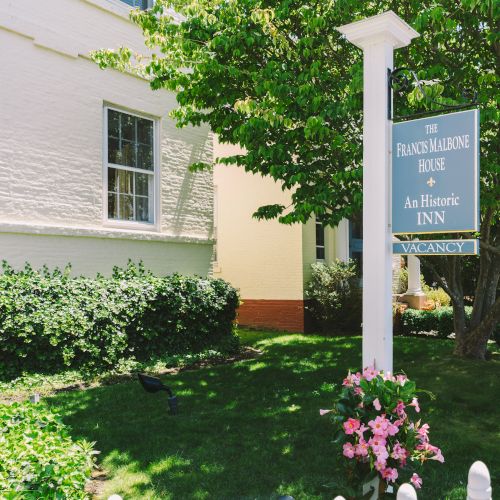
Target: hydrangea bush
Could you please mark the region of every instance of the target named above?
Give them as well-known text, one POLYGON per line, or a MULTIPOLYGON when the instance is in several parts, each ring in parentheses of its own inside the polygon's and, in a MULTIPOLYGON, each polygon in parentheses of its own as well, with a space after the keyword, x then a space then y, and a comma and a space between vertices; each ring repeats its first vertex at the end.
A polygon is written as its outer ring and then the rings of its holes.
POLYGON ((382 491, 389 483, 400 483, 410 481, 416 489, 422 487, 422 480, 417 472, 423 463, 429 460, 444 462, 444 458, 440 449, 429 442, 429 425, 420 419, 420 405, 416 393, 428 391, 417 391, 415 382, 408 379, 405 374, 393 375, 368 367, 361 373, 349 373, 343 382, 341 391, 336 398, 334 408, 327 410, 319 410, 321 415, 331 413, 337 430, 335 442, 340 445, 345 459, 350 481, 359 485, 371 480, 378 475, 382 481, 382 491))

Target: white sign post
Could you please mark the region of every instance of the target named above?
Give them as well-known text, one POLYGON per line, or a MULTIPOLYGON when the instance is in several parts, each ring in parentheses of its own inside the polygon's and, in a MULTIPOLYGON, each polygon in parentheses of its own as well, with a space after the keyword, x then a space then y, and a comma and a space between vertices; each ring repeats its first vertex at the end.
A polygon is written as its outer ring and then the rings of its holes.
POLYGON ((364 59, 363 152, 363 367, 374 366, 380 370, 393 372, 392 305, 392 236, 390 202, 391 195, 390 180, 391 122, 388 118, 388 101, 392 98, 388 90, 388 69, 393 70, 393 50, 407 45, 419 34, 391 10, 382 14, 343 26, 337 29, 352 43, 363 50, 364 59))

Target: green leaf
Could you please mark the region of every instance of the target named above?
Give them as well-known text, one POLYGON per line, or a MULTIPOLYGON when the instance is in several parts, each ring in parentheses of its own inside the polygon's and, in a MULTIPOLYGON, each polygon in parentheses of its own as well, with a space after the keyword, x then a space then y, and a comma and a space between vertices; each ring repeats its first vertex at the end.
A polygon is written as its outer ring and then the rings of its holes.
POLYGON ((370 383, 364 379, 363 378, 360 382, 360 386, 366 394, 367 393, 368 393, 370 389, 370 383))

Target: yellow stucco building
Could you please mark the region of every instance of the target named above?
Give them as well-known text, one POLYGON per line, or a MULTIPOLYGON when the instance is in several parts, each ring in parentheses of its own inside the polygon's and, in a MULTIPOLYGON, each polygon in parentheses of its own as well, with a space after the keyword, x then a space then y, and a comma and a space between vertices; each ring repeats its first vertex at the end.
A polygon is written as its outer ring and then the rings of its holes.
MULTIPOLYGON (((344 220, 337 228, 324 228, 312 218, 306 224, 282 225, 277 220, 267 221, 258 221, 251 216, 259 206, 278 203, 288 206, 291 202, 291 195, 270 178, 245 172, 243 168, 218 164, 214 170, 214 190, 215 194, 214 221, 214 230, 216 241, 213 276, 225 279, 239 289, 243 303, 239 310, 239 323, 243 325, 299 332, 307 330, 310 324, 305 309, 305 287, 311 275, 311 264, 318 262, 330 263, 336 259, 361 258, 361 239, 353 238, 355 227, 344 220)), ((241 153, 237 146, 221 144, 214 140, 214 157, 219 158, 241 153)))

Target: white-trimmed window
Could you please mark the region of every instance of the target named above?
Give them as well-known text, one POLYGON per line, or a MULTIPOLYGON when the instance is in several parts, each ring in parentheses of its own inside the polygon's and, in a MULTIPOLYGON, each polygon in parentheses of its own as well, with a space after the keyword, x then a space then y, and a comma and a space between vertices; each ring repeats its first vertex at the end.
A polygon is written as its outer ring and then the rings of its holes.
POLYGON ((153 0, 120 0, 123 2, 134 8, 139 8, 142 10, 146 10, 152 7, 153 5, 153 0))
POLYGON ((316 217, 315 227, 316 231, 316 260, 321 261, 325 260, 325 228, 322 223, 320 218, 316 217))
POLYGON ((154 120, 112 108, 106 106, 105 111, 106 170, 107 182, 107 219, 111 221, 123 221, 135 223, 155 224, 155 181, 156 161, 155 148, 156 136, 155 132, 156 124, 154 120))

